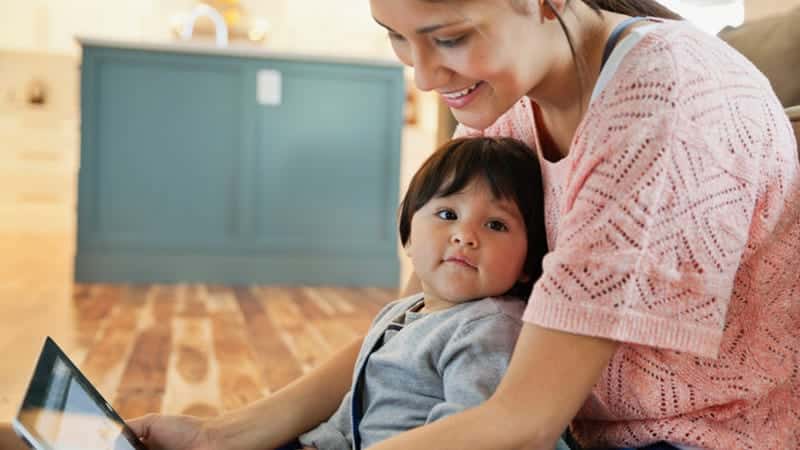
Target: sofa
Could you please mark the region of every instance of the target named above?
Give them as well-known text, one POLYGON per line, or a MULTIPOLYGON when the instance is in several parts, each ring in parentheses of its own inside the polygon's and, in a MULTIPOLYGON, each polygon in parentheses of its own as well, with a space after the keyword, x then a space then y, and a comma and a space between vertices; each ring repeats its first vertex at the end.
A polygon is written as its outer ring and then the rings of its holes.
POLYGON ((777 96, 786 110, 797 137, 800 142, 800 25, 800 6, 785 13, 748 22, 738 27, 727 27, 717 35, 749 59, 769 80, 777 96))
POLYGON ((796 107, 791 107, 786 110, 794 129, 794 131, 798 141, 798 150, 800 155, 800 106, 794 106, 796 107))
POLYGON ((800 52, 800 6, 785 13, 748 22, 738 27, 727 27, 717 35, 745 56, 769 79, 775 92, 785 108, 800 105, 800 52))

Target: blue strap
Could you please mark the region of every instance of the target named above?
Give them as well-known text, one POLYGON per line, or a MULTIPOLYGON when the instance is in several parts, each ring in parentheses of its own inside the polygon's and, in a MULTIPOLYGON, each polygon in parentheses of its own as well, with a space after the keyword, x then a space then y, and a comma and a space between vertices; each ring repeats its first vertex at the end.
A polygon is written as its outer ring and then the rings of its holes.
POLYGON ((365 357, 358 374, 351 398, 351 413, 354 450, 361 450, 361 438, 359 430, 360 423, 362 419, 363 413, 362 409, 363 403, 362 397, 364 381, 364 374, 368 362, 369 356, 382 346, 385 334, 387 330, 384 330, 383 334, 376 340, 373 346, 365 357))
POLYGON ((601 67, 604 67, 614 48, 618 42, 623 32, 633 24, 643 20, 650 20, 646 17, 629 17, 616 26, 610 35, 604 49, 601 67))

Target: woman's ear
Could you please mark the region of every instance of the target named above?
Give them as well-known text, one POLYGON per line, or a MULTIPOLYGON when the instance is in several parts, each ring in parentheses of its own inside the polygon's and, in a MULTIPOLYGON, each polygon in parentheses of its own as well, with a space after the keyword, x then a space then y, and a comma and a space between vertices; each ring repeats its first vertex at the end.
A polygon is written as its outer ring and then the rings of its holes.
POLYGON ((561 9, 562 11, 565 4, 564 0, 539 0, 540 22, 542 23, 546 20, 551 21, 556 20, 558 16, 557 14, 561 9))

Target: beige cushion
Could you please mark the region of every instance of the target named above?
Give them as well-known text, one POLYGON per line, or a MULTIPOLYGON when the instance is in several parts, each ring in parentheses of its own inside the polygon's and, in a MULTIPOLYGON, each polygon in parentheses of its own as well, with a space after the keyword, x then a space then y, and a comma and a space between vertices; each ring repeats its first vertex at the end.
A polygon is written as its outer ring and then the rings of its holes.
POLYGON ((750 60, 770 81, 774 90, 784 107, 800 105, 800 6, 785 13, 749 22, 735 28, 727 28, 719 33, 720 37, 750 60))
POLYGON ((799 145, 798 146, 798 151, 800 151, 800 105, 792 107, 786 109, 786 112, 793 126, 795 134, 798 140, 799 145))

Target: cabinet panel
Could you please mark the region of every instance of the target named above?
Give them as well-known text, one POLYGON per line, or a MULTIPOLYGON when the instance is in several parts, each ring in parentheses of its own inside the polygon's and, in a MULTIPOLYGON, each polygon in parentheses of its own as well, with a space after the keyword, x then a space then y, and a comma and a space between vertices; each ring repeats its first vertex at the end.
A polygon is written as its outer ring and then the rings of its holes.
POLYGON ((210 63, 200 64, 138 56, 124 59, 101 58, 92 65, 96 78, 94 102, 98 113, 83 130, 92 137, 92 145, 84 147, 84 169, 81 177, 82 199, 90 204, 80 230, 92 234, 91 242, 140 247, 199 249, 223 245, 234 234, 237 162, 240 151, 240 121, 239 88, 242 81, 238 70, 210 63))
POLYGON ((397 286, 399 270, 395 230, 403 99, 402 68, 355 64, 194 54, 183 54, 90 46, 84 49, 82 78, 81 165, 79 200, 79 232, 76 274, 79 281, 349 284, 397 286), (281 102, 269 105, 258 103, 257 73, 265 69, 281 73, 281 102))
POLYGON ((259 243, 274 249, 291 249, 308 253, 343 252, 347 254, 395 252, 394 212, 397 204, 398 164, 400 150, 392 144, 399 141, 394 134, 399 129, 400 119, 388 105, 396 104, 397 90, 391 79, 366 69, 357 71, 323 65, 275 64, 270 67, 282 75, 282 104, 275 106, 255 105, 256 128, 255 185, 257 189, 253 201, 253 207, 257 211, 256 226, 259 243))

